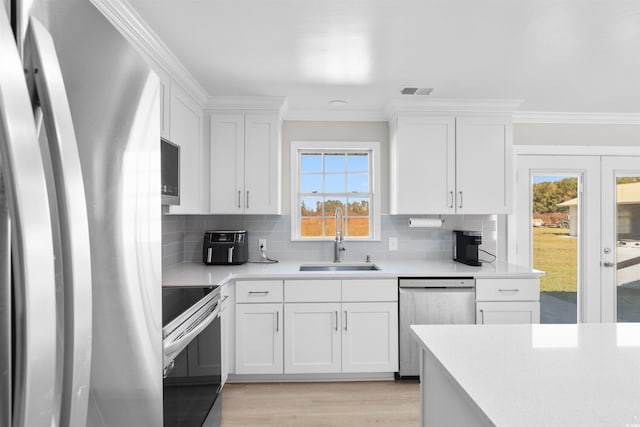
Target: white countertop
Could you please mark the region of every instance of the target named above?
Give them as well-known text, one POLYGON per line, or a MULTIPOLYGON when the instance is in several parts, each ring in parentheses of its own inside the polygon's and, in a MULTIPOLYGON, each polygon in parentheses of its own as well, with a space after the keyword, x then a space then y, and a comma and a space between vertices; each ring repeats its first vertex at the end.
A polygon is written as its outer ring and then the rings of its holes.
MULTIPOLYGON (((481 267, 473 267, 449 260, 425 260, 421 261, 389 261, 373 262, 379 267, 381 271, 327 272, 299 272, 299 266, 306 264, 332 264, 324 262, 281 262, 272 264, 249 263, 233 266, 209 266, 199 263, 182 263, 163 269, 163 286, 197 286, 220 285, 234 279, 258 279, 279 278, 285 279, 302 278, 337 278, 335 279, 418 277, 459 277, 492 278, 534 278, 545 274, 540 271, 504 263, 485 264, 481 267)), ((353 264, 348 261, 343 264, 353 264)))
POLYGON ((640 426, 640 324, 581 324, 577 325, 420 325, 410 327, 425 348, 432 353, 478 406, 496 426, 640 426))

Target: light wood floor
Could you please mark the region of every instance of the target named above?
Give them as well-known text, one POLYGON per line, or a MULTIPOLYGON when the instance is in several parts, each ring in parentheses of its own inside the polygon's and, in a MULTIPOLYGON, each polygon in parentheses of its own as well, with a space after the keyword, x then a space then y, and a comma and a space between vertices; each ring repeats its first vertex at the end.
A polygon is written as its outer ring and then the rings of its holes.
POLYGON ((419 383, 415 381, 377 381, 371 382, 286 383, 226 384, 223 393, 222 427, 252 426, 267 427, 285 426, 312 427, 329 426, 369 426, 414 427, 419 425, 419 383))

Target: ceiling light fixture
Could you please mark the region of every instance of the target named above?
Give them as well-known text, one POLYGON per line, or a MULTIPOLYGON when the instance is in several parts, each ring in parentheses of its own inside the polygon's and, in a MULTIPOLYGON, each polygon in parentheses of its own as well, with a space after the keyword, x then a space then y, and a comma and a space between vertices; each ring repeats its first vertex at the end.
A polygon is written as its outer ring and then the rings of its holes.
POLYGON ((347 101, 338 99, 339 100, 332 100, 328 102, 329 105, 333 107, 343 107, 347 105, 348 105, 348 103, 347 101))

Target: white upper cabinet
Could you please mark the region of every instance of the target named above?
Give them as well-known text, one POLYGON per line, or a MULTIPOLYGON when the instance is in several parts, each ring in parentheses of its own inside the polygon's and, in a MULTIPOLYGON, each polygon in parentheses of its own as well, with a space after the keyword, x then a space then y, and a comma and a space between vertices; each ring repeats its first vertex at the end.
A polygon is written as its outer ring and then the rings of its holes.
POLYGON ((280 120, 278 112, 252 113, 230 113, 216 112, 211 114, 210 213, 219 214, 281 214, 281 149, 280 120))
POLYGON ((506 116, 465 116, 441 115, 421 113, 403 113, 396 116, 390 123, 390 147, 391 161, 390 170, 391 214, 493 214, 508 213, 510 208, 511 164, 511 146, 512 142, 511 119, 506 116))
POLYGON ((510 212, 510 199, 512 180, 512 127, 510 119, 503 117, 457 117, 456 125, 456 212, 463 214, 504 214, 510 212))
POLYGON ((198 103, 179 86, 174 84, 170 91, 170 107, 169 140, 180 146, 180 206, 170 206, 170 213, 183 214, 202 214, 208 211, 205 201, 205 184, 203 150, 203 110, 198 103))

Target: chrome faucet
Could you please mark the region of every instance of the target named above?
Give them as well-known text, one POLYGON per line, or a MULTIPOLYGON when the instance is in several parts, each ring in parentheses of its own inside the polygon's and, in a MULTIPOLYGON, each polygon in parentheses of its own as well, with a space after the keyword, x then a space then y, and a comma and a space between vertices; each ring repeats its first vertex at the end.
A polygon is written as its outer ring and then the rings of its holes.
POLYGON ((334 262, 338 263, 342 261, 342 253, 346 250, 343 245, 344 243, 343 220, 343 212, 341 207, 337 207, 335 212, 336 228, 336 235, 334 243, 334 262))

